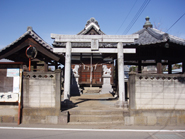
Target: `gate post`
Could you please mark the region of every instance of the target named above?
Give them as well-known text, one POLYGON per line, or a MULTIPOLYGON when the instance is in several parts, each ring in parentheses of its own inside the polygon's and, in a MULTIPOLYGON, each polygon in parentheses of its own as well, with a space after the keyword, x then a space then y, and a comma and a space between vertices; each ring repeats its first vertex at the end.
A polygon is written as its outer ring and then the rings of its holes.
POLYGON ((65 69, 64 84, 64 100, 70 100, 70 86, 71 72, 71 42, 67 42, 66 44, 66 48, 65 63, 65 69))
POLYGON ((124 106, 126 102, 125 101, 125 89, 124 74, 124 62, 123 47, 123 43, 121 42, 120 41, 117 45, 117 51, 118 49, 117 56, 118 61, 117 59, 118 65, 118 77, 119 93, 119 100, 116 104, 116 106, 121 107, 126 107, 124 106))

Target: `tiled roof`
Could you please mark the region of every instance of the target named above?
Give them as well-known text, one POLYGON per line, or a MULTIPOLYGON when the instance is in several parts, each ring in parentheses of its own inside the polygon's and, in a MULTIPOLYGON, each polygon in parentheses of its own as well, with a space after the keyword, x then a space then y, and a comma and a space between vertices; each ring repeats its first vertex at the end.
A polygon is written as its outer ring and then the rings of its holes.
POLYGON ((150 28, 144 28, 139 31, 133 34, 139 34, 139 38, 136 40, 135 40, 134 44, 145 45, 160 43, 165 41, 167 40, 163 40, 163 36, 162 35, 155 32, 150 28))
POLYGON ((161 31, 157 29, 148 27, 149 28, 144 28, 133 34, 139 34, 139 38, 136 40, 135 40, 134 44, 143 45, 158 44, 156 43, 168 42, 166 41, 173 43, 181 45, 185 45, 185 39, 179 38, 171 35, 167 33, 161 31))
POLYGON ((2 49, 0 51, 1 52, 11 47, 15 44, 21 40, 25 37, 29 35, 30 36, 37 42, 43 46, 47 49, 53 52, 53 48, 47 43, 38 35, 33 31, 31 27, 28 27, 27 31, 21 36, 16 40, 8 45, 2 49))

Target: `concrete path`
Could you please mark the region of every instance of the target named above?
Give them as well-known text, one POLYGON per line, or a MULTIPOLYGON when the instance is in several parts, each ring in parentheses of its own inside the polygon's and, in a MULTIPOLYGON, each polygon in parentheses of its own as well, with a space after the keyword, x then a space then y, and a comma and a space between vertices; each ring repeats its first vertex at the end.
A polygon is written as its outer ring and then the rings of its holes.
POLYGON ((90 94, 86 93, 88 94, 82 94, 81 96, 77 96, 71 97, 71 101, 77 106, 72 109, 75 110, 73 109, 77 110, 81 109, 84 110, 108 110, 115 109, 119 109, 121 108, 117 108, 113 105, 117 102, 117 98, 114 98, 112 94, 98 94, 96 93, 90 94))

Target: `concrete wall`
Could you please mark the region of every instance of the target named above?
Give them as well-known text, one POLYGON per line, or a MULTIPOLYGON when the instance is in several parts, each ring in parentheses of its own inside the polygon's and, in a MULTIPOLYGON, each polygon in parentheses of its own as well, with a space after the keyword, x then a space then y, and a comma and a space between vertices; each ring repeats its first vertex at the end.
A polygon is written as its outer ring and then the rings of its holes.
POLYGON ((129 125, 127 126, 134 125, 151 126, 184 126, 185 124, 185 110, 152 110, 143 110, 139 109, 141 110, 130 110, 128 116, 124 116, 124 125, 129 125))
POLYGON ((130 109, 158 109, 168 110, 169 109, 181 110, 185 110, 185 75, 177 75, 152 74, 131 74, 130 77, 129 82, 130 86, 129 99, 129 105, 130 109))
POLYGON ((1 103, 0 110, 0 123, 17 123, 18 121, 18 107, 17 103, 1 103))
POLYGON ((63 121, 68 121, 64 118, 67 118, 67 114, 63 113, 61 113, 61 72, 62 71, 58 70, 54 72, 41 72, 43 73, 35 72, 24 72, 23 75, 23 103, 22 122, 25 123, 47 123, 54 124, 63 123, 63 121))
POLYGON ((24 72, 23 83, 23 105, 25 109, 25 107, 38 108, 55 108, 57 102, 56 86, 56 77, 57 75, 53 72, 42 73, 36 72, 24 72))

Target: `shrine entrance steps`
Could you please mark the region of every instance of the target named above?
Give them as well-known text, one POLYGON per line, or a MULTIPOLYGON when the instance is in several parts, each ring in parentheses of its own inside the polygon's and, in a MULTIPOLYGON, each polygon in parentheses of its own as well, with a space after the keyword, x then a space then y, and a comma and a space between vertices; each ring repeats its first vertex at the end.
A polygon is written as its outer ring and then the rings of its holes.
POLYGON ((91 93, 89 94, 98 93, 101 91, 100 87, 84 87, 83 93, 85 94, 86 93, 91 93))
POLYGON ((117 99, 112 96, 112 94, 102 94, 92 93, 88 93, 77 97, 71 97, 71 101, 76 105, 74 108, 68 110, 69 112, 69 124, 114 124, 124 124, 124 115, 127 114, 128 114, 128 112, 124 112, 122 108, 117 108, 113 105, 117 102, 117 99))

